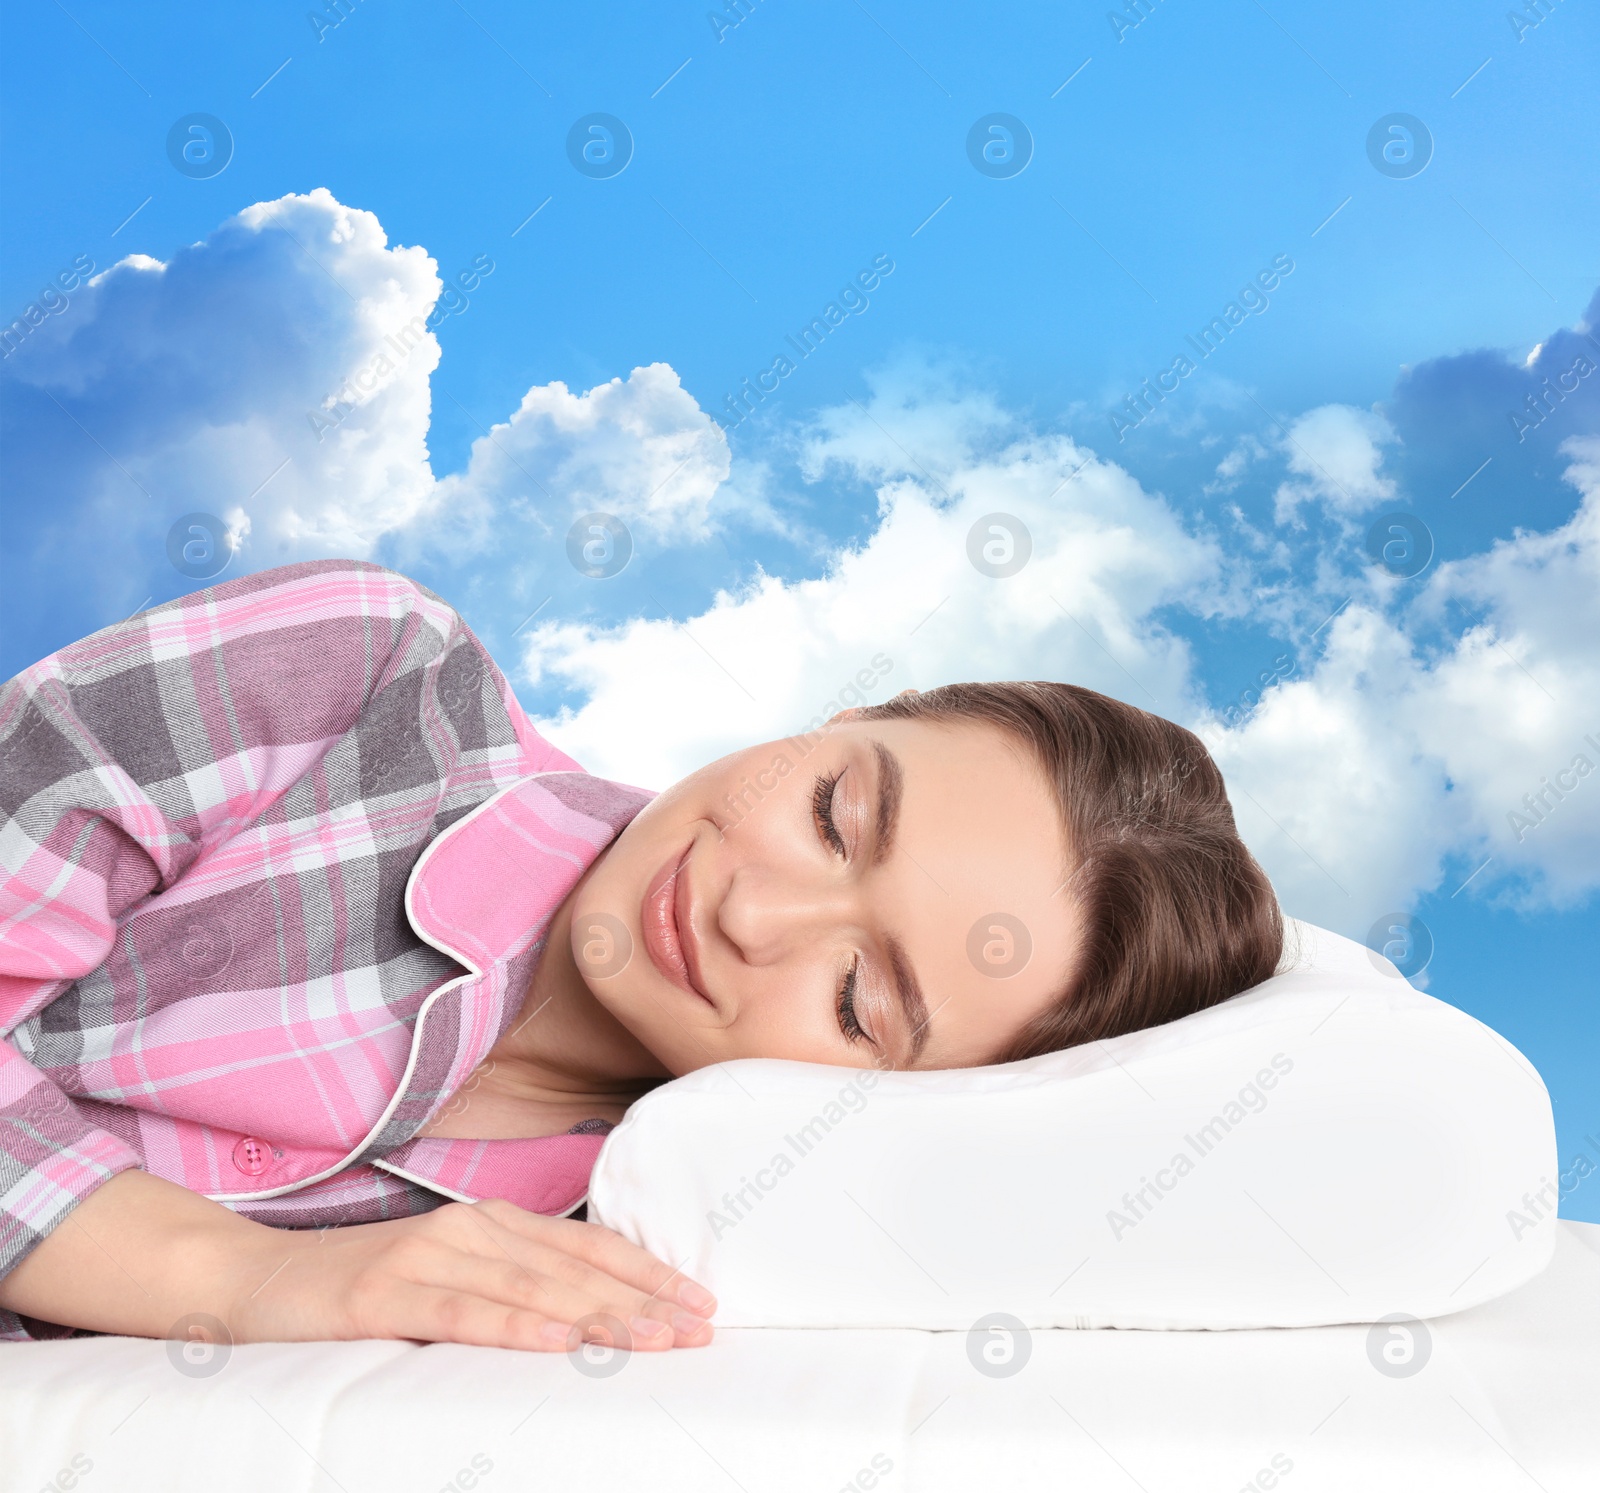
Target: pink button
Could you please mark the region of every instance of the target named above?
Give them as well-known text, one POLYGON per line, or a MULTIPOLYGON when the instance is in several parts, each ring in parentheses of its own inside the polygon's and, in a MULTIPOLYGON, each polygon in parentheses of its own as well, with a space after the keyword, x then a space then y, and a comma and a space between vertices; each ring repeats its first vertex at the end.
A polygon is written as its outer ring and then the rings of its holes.
POLYGON ((240 1172, 253 1176, 260 1175, 274 1165, 275 1157, 273 1150, 267 1143, 252 1137, 246 1137, 238 1142, 233 1152, 234 1164, 240 1172))

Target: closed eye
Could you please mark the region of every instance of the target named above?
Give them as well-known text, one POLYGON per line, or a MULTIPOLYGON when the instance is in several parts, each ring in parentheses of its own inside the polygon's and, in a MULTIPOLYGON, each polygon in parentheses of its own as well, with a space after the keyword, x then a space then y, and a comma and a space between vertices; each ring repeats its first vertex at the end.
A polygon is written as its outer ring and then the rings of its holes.
POLYGON ((847 858, 847 848, 836 826, 833 808, 833 797, 843 771, 830 774, 819 775, 815 780, 812 793, 812 814, 822 840, 841 858, 847 858))
POLYGON ((846 1038, 853 1043, 865 1040, 876 1045, 871 1036, 860 1024, 855 1008, 855 994, 860 962, 858 955, 845 977, 837 998, 837 1016, 841 1030, 846 1038))

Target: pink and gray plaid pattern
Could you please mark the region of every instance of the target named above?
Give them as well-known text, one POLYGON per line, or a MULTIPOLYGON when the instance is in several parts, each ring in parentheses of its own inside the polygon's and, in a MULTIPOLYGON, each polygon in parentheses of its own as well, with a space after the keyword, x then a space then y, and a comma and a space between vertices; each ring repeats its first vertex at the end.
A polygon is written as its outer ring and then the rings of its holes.
MULTIPOLYGON (((602 1138, 596 1125, 560 1137, 494 1141, 417 1138, 417 1132, 467 1078, 516 1015, 551 912, 650 794, 589 776, 534 731, 500 672, 455 612, 427 589, 374 565, 328 560, 259 573, 161 605, 53 654, 0 689, 0 1277, 117 1171, 140 1166, 277 1227, 305 1228, 406 1216, 455 1198, 505 1197, 541 1212, 568 1212, 582 1197, 602 1138)), ((0 1311, 0 1340, 29 1337, 19 1318, 0 1311)))

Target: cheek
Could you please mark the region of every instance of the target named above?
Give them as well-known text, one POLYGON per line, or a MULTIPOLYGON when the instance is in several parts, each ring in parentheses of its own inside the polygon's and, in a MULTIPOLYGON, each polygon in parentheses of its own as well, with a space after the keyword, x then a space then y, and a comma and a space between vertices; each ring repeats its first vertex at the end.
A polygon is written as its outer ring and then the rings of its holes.
MULTIPOLYGON (((736 981, 737 1017, 715 1036, 722 1047, 721 1058, 759 1058, 850 1066, 857 1060, 839 1036, 830 1000, 816 970, 793 967, 754 974, 747 972, 736 981)), ((871 1051, 864 1043, 861 1051, 871 1051)))
MULTIPOLYGON (((653 798, 628 824, 585 875, 572 903, 574 917, 604 913, 620 919, 637 940, 640 931, 641 903, 650 881, 671 852, 683 849, 701 816, 685 790, 688 779, 653 798)), ((636 948, 636 957, 648 959, 641 948, 636 948)))
POLYGON ((1035 969, 1030 967, 1029 975, 1034 977, 1023 981, 1001 980, 984 983, 994 988, 981 991, 966 1009, 970 1014, 961 1031, 962 1050, 957 1060, 960 1066, 977 1066, 997 1063, 1036 1018, 1044 1014, 1053 1004, 1054 992, 1041 984, 1035 969))
POLYGON ((675 1078, 731 1056, 721 1049, 721 1034, 713 1028, 692 1027, 672 1013, 668 1004, 671 995, 664 998, 650 986, 657 977, 652 966, 647 972, 631 967, 613 979, 592 982, 589 987, 600 1007, 675 1078))
POLYGON ((787 822, 786 808, 799 800, 804 775, 798 767, 800 756, 794 745, 786 742, 742 752, 718 764, 701 786, 706 816, 718 824, 725 834, 754 820, 770 827, 779 820, 787 822))

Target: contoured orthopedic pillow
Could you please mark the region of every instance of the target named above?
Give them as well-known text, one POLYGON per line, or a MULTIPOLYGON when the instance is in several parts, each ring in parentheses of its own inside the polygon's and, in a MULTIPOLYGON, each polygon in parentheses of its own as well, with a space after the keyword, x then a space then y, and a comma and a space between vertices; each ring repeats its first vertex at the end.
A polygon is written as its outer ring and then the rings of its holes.
POLYGON ((1470 1016, 1415 989, 1387 961, 1349 940, 1291 919, 1282 972, 1229 1002, 1159 1027, 1018 1063, 943 1072, 884 1073, 769 1060, 742 1060, 697 1071, 651 1092, 608 1137, 592 1178, 589 1213, 714 1290, 721 1326, 904 1327, 965 1330, 996 1312, 1032 1327, 1243 1328, 1379 1321, 1394 1312, 1421 1318, 1459 1311, 1509 1291, 1541 1270, 1554 1252, 1556 1151, 1551 1101, 1535 1068, 1502 1038, 1470 1016))

